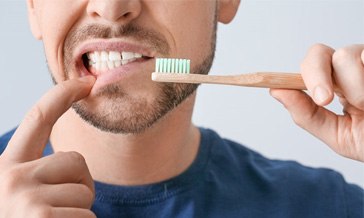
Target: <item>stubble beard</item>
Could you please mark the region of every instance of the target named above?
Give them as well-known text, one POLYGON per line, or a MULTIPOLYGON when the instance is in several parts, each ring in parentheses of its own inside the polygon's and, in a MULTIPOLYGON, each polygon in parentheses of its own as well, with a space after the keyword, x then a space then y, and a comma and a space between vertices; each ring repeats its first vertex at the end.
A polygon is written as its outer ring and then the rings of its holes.
MULTIPOLYGON (((111 84, 106 86, 98 92, 96 98, 102 98, 102 104, 96 108, 90 108, 88 103, 84 100, 74 103, 72 107, 79 116, 86 122, 102 131, 118 134, 138 134, 143 132, 152 126, 168 113, 178 106, 192 94, 196 91, 199 85, 195 84, 161 83, 157 83, 157 94, 151 101, 142 96, 133 96, 128 93, 123 86, 116 84, 111 84)), ((215 19, 213 33, 211 37, 211 45, 209 50, 203 60, 193 68, 191 73, 198 74, 208 74, 212 65, 214 58, 216 42, 217 23, 215 19)), ((65 59, 64 67, 67 78, 70 70, 67 68, 69 60, 65 59)), ((159 42, 163 43, 163 38, 158 38, 159 42)), ((67 38, 65 44, 67 47, 67 38)), ((150 40, 154 40, 152 36, 150 40)))

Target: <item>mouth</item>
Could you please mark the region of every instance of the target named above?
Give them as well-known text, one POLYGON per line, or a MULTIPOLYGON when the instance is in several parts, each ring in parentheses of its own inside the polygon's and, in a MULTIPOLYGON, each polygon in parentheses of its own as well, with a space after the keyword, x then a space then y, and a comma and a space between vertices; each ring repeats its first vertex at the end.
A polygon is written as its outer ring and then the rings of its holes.
POLYGON ((81 48, 76 56, 76 69, 80 72, 81 76, 88 75, 93 75, 97 77, 112 73, 114 74, 127 73, 131 70, 130 66, 134 66, 134 71, 135 71, 138 66, 135 66, 139 64, 140 68, 142 63, 148 62, 154 58, 153 52, 145 48, 138 46, 120 42, 98 42, 92 43, 86 45, 81 48))
POLYGON ((94 51, 86 53, 82 55, 82 62, 84 66, 91 74, 95 75, 99 75, 115 69, 120 68, 134 62, 142 62, 147 61, 153 58, 153 57, 146 56, 142 54, 129 51, 109 51, 94 51))
POLYGON ((90 94, 95 94, 104 87, 110 84, 117 83, 126 85, 131 81, 147 81, 146 79, 150 77, 148 73, 152 73, 154 68, 154 60, 157 53, 154 49, 124 42, 109 40, 97 40, 99 41, 87 42, 81 46, 76 50, 73 62, 75 68, 76 77, 81 77, 91 75, 96 77, 96 81, 90 94))

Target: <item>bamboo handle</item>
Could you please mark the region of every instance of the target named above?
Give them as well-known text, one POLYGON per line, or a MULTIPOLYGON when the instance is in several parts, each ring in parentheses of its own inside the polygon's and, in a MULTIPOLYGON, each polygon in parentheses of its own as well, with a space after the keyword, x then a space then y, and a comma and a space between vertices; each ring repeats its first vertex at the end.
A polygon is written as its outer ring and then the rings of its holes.
POLYGON ((252 87, 271 88, 294 89, 303 90, 307 89, 300 74, 296 73, 282 73, 260 72, 255 73, 247 74, 225 76, 210 75, 190 74, 166 73, 152 73, 152 80, 160 82, 190 83, 202 83, 219 84, 232 85, 252 87))
POLYGON ((268 73, 260 72, 255 74, 258 77, 260 77, 259 82, 256 83, 256 87, 274 88, 291 89, 305 90, 307 89, 302 78, 300 74, 296 73, 268 73))

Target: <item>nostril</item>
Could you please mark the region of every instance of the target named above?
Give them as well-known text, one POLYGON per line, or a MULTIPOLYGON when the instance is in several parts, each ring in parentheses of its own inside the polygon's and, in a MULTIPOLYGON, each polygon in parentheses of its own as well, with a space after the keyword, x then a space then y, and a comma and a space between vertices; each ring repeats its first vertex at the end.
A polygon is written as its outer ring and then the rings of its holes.
POLYGON ((123 17, 125 18, 129 18, 131 14, 131 12, 128 12, 124 14, 123 17))
POLYGON ((141 12, 142 7, 141 5, 141 1, 133 0, 117 0, 119 1, 111 0, 89 0, 86 10, 88 16, 95 18, 101 18, 110 21, 114 22, 123 20, 124 23, 129 22, 139 16, 141 12))

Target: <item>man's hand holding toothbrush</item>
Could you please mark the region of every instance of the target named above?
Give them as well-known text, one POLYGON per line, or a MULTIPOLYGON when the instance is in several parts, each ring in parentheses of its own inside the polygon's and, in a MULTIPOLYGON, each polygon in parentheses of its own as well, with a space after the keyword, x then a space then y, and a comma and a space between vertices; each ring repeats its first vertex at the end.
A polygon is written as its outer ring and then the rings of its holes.
POLYGON ((364 45, 354 45, 336 50, 325 45, 318 44, 311 47, 301 65, 301 74, 309 93, 297 90, 271 89, 271 95, 281 102, 290 113, 294 121, 300 126, 324 142, 340 155, 363 162, 364 162, 364 45), (343 107, 343 114, 337 114, 325 108, 333 100, 335 93, 338 97, 343 107))

